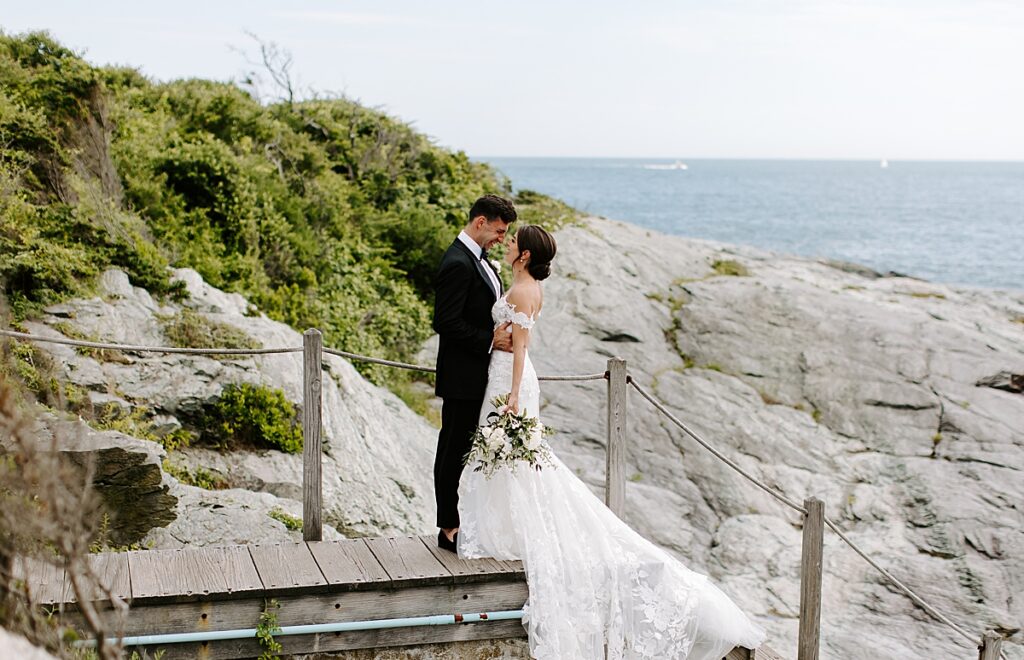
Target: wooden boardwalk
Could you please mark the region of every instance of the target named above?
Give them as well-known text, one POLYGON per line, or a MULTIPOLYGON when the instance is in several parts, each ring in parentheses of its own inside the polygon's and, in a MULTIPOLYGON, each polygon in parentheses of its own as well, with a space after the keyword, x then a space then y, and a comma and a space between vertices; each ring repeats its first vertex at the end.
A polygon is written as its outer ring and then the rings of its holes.
MULTIPOLYGON (((277 623, 284 626, 521 609, 528 595, 522 564, 489 559, 465 560, 437 548, 433 537, 355 539, 341 541, 158 550, 95 554, 89 558, 104 587, 131 605, 128 615, 121 618, 110 606, 103 609, 113 635, 126 636, 255 628, 268 599, 277 600, 277 623)), ((453 625, 277 637, 285 654, 525 636, 520 620, 511 620, 453 625)), ((77 619, 72 592, 59 569, 46 565, 32 565, 22 568, 42 605, 63 605, 72 623, 77 619)), ((255 639, 161 645, 166 658, 239 658, 259 656, 261 648, 255 639)))
MULTIPOLYGON (((104 589, 131 605, 125 616, 107 604, 99 609, 109 625, 108 634, 123 636, 200 632, 255 628, 269 600, 277 601, 277 625, 286 626, 519 610, 529 595, 521 561, 465 560, 437 548, 434 537, 401 537, 312 542, 102 553, 89 557, 104 589)), ((449 625, 279 636, 283 655, 527 636, 519 619, 449 625)), ((72 591, 61 570, 51 565, 31 564, 20 567, 41 604, 59 607, 72 625, 80 623, 72 591)), ((262 649, 255 638, 233 640, 164 644, 146 647, 150 653, 163 648, 165 660, 181 658, 225 659, 257 657, 262 649)), ((777 660, 770 648, 753 652, 738 648, 728 654, 728 660, 777 660)), ((103 602, 106 596, 97 590, 94 599, 103 602)))

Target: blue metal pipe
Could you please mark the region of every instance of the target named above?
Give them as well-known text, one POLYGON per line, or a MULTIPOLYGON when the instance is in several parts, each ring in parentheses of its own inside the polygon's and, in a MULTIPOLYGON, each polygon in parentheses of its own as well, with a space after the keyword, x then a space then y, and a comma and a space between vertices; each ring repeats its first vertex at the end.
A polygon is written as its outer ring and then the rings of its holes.
MULTIPOLYGON (((275 631, 272 635, 277 636, 343 632, 407 627, 434 626, 489 621, 521 619, 524 614, 522 609, 484 613, 436 615, 430 616, 287 626, 281 627, 280 631, 275 631)), ((230 630, 147 635, 118 638, 106 638, 107 643, 120 644, 126 647, 253 638, 257 635, 257 628, 230 630)), ((96 647, 96 640, 80 640, 75 642, 76 647, 96 647)))

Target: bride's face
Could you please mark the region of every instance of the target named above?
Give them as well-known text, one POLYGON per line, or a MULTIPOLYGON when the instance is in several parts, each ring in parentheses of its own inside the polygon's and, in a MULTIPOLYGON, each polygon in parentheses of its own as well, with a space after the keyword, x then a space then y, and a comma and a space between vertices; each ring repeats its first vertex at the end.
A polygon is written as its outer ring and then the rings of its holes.
POLYGON ((509 266, 513 265, 520 255, 520 251, 518 247, 517 238, 517 234, 512 234, 509 240, 504 260, 509 266))

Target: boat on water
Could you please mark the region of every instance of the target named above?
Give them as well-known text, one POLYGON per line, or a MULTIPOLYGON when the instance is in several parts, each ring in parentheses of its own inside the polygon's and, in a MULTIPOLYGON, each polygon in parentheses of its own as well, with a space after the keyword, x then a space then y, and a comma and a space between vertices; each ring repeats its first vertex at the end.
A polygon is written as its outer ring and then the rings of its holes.
POLYGON ((687 170, 688 168, 687 164, 677 160, 673 163, 669 164, 645 164, 643 169, 658 170, 687 170))

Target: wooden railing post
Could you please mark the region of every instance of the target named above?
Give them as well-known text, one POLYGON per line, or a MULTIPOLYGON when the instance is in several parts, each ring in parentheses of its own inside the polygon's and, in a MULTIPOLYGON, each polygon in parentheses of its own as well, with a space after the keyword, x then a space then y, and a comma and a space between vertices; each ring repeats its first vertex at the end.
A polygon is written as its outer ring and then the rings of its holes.
POLYGON ((322 333, 316 329, 308 329, 303 335, 303 535, 303 541, 322 541, 322 441, 321 437, 322 419, 322 333))
POLYGON ((812 497, 803 501, 806 512, 803 525, 801 564, 801 585, 798 654, 798 660, 817 660, 819 655, 821 602, 822 590, 823 547, 824 523, 824 505, 822 501, 812 497))
POLYGON ((993 630, 989 630, 984 633, 981 646, 979 648, 979 660, 999 660, 1001 652, 1002 636, 993 630))
POLYGON ((611 511, 621 518, 624 514, 625 465, 625 454, 627 411, 627 362, 619 358, 612 358, 607 361, 608 379, 608 408, 606 482, 605 502, 611 511))

